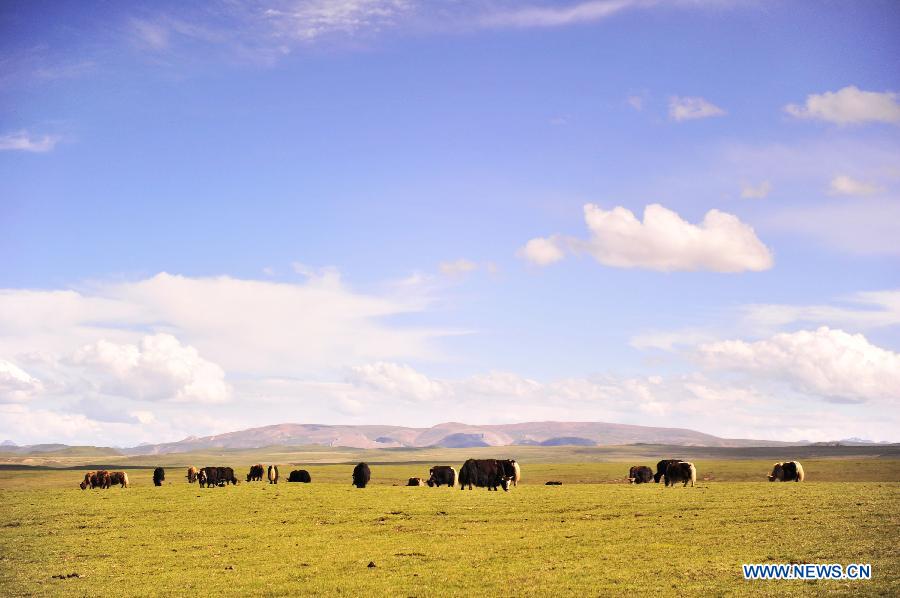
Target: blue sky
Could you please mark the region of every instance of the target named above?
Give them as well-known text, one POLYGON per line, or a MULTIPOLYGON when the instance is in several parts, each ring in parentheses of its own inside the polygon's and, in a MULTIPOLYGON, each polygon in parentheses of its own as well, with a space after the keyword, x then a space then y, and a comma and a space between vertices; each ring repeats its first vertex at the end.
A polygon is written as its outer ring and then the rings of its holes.
POLYGON ((853 436, 896 441, 900 409, 900 68, 900 10, 894 2, 827 2, 591 0, 550 2, 420 2, 413 0, 260 1, 208 5, 8 2, 0 9, 0 363, 0 436, 19 442, 58 441, 128 445, 281 422, 433 424, 448 420, 487 423, 540 419, 587 420, 688 427, 723 436, 823 440, 853 436))

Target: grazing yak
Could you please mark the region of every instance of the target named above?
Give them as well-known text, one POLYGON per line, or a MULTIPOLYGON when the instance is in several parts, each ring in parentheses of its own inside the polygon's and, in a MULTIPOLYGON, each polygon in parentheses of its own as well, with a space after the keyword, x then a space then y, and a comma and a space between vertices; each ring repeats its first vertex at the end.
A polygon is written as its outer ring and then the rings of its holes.
POLYGON ((290 472, 289 477, 287 481, 290 482, 311 483, 311 476, 307 470, 295 470, 290 472))
POLYGON ((682 482, 685 488, 690 481, 691 486, 694 486, 696 479, 696 469, 692 462, 677 462, 669 464, 664 475, 666 486, 674 487, 677 483, 682 482))
POLYGON ((369 466, 365 463, 360 463, 354 467, 352 475, 352 484, 358 488, 365 488, 371 478, 371 472, 369 466))
POLYGON ((234 485, 239 484, 231 467, 205 467, 199 470, 198 481, 201 487, 210 488, 214 486, 224 486, 230 483, 234 485))
POLYGON ((165 479, 165 473, 164 468, 158 467, 154 469, 153 476, 153 484, 158 487, 163 485, 161 484, 165 479))
POLYGON ((645 466, 631 466, 628 477, 629 481, 634 484, 648 483, 654 479, 652 468, 645 466))
POLYGON ((468 459, 460 469, 459 478, 461 489, 477 487, 486 487, 490 490, 496 491, 499 486, 508 491, 510 477, 507 473, 504 463, 496 459, 468 459))
POLYGON ((187 470, 187 479, 189 483, 196 483, 198 476, 198 470, 195 466, 190 466, 187 470))
POLYGON ((407 486, 412 487, 424 486, 427 484, 419 477, 413 477, 408 480, 407 486))
POLYGON ((516 460, 509 459, 511 460, 502 460, 500 461, 504 468, 505 475, 508 477, 513 486, 517 486, 518 482, 521 478, 520 467, 516 460))
POLYGON ((87 472, 85 475, 83 481, 78 485, 83 491, 89 487, 92 489, 99 488, 109 488, 109 472, 105 470, 97 470, 99 471, 87 472))
POLYGON ((665 474, 669 464, 683 462, 679 459, 666 459, 660 460, 657 464, 657 470, 653 477, 655 483, 659 483, 660 479, 662 479, 665 474))
POLYGON ((252 465, 246 479, 247 482, 256 481, 262 481, 263 477, 265 473, 265 467, 261 464, 255 464, 257 465, 252 465))
POLYGON ((800 462, 791 461, 782 463, 775 463, 772 471, 768 478, 770 482, 777 481, 789 481, 802 482, 805 478, 805 474, 800 462))
POLYGON ((430 468, 430 476, 426 484, 430 487, 446 485, 449 487, 455 487, 457 479, 457 472, 452 466, 443 466, 440 465, 430 468))
POLYGON ((277 465, 268 466, 267 476, 269 484, 277 484, 279 477, 279 473, 277 465))

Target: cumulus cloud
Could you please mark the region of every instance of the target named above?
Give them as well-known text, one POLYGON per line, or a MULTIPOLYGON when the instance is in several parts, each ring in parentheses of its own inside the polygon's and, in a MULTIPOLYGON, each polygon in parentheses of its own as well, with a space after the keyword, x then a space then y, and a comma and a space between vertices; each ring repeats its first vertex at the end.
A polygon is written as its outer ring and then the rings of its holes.
POLYGON ((390 395, 422 401, 426 401, 438 398, 445 395, 449 391, 449 387, 440 381, 432 379, 407 365, 387 362, 378 362, 352 367, 351 381, 390 395))
POLYGON ((824 397, 831 400, 852 402, 883 401, 896 404, 900 395, 900 355, 872 344, 861 334, 850 334, 839 329, 821 327, 813 331, 804 330, 790 333, 780 333, 766 340, 751 342, 732 340, 701 345, 698 351, 704 363, 710 367, 746 371, 758 376, 767 376, 788 382, 799 391, 824 397))
POLYGON ((746 184, 742 186, 741 193, 741 197, 747 199, 762 199, 766 197, 770 194, 772 187, 770 181, 763 181, 756 185, 746 184))
POLYGON ((225 379, 225 372, 220 366, 202 358, 194 347, 182 345, 173 335, 159 333, 151 336, 145 336, 138 345, 118 344, 103 340, 82 347, 75 352, 70 361, 75 365, 91 371, 90 379, 101 392, 148 400, 166 400, 182 402, 217 403, 228 400, 231 390, 225 379))
POLYGON ((669 115, 671 119, 677 122, 723 116, 726 114, 725 110, 713 104, 707 100, 701 97, 686 97, 672 96, 669 101, 669 115))
POLYGON ((35 378, 11 362, 0 359, 0 403, 14 403, 25 402, 29 400, 36 394, 43 390, 43 386, 40 380, 35 378))
POLYGON ((884 191, 879 186, 856 179, 846 175, 838 175, 831 180, 829 188, 829 193, 833 195, 841 195, 860 196, 871 195, 884 191))
MULTIPOLYGON (((645 208, 643 222, 637 219, 634 213, 623 207, 605 210, 593 204, 585 204, 584 209, 585 220, 591 235, 589 240, 571 239, 565 241, 572 250, 587 252, 603 265, 624 268, 642 268, 661 271, 690 271, 705 270, 719 272, 761 271, 771 268, 773 264, 772 253, 758 238, 752 228, 733 215, 716 210, 710 210, 699 225, 690 224, 673 211, 654 203, 645 208)), ((520 253, 535 263, 545 265, 561 259, 564 255, 559 240, 533 239, 520 253)))
POLYGON ((565 255, 558 239, 554 238, 539 238, 530 239, 516 254, 534 264, 541 266, 548 265, 563 259, 565 255))
POLYGON ((34 153, 45 153, 53 150, 61 138, 58 136, 53 135, 33 136, 26 131, 22 130, 16 132, 0 135, 0 151, 22 151, 34 153))
POLYGON ((900 104, 897 93, 864 91, 851 85, 837 91, 809 95, 803 105, 791 104, 785 106, 784 110, 795 118, 820 120, 841 125, 877 122, 900 124, 900 104))

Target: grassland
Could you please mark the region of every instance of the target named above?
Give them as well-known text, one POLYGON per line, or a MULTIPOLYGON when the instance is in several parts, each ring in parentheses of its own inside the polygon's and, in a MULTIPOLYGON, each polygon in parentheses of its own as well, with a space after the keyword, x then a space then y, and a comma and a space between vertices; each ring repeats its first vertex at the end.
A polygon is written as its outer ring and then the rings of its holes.
POLYGON ((267 595, 321 594, 422 596, 455 594, 582 595, 654 594, 665 591, 691 595, 752 594, 845 594, 896 595, 900 584, 900 460, 847 458, 807 461, 808 483, 771 484, 762 480, 769 460, 696 461, 702 480, 696 488, 667 489, 656 485, 632 486, 623 483, 625 463, 523 463, 525 482, 508 493, 392 486, 427 471, 425 463, 373 464, 374 483, 363 491, 350 487, 348 464, 308 465, 314 484, 244 484, 234 487, 202 489, 184 482, 182 469, 168 469, 164 487, 153 488, 150 469, 131 469, 132 489, 79 491, 80 470, 0 470, 0 595, 93 595, 99 586, 117 595, 230 594, 267 595), (745 562, 871 562, 873 581, 743 581, 739 567, 745 562), (549 478, 565 482, 562 487, 543 486, 549 478))

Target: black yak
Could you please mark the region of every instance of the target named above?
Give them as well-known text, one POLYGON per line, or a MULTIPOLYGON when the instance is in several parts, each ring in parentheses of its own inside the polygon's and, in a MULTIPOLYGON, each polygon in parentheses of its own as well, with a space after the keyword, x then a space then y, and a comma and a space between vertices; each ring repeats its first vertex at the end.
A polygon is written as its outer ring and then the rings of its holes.
POLYGON ((358 488, 365 488, 371 478, 371 472, 369 466, 365 463, 360 463, 353 468, 352 479, 352 484, 358 488))

